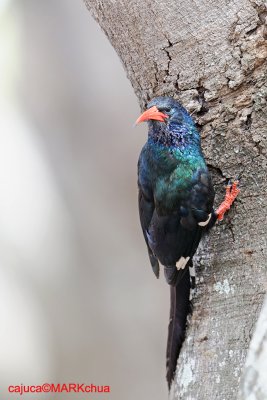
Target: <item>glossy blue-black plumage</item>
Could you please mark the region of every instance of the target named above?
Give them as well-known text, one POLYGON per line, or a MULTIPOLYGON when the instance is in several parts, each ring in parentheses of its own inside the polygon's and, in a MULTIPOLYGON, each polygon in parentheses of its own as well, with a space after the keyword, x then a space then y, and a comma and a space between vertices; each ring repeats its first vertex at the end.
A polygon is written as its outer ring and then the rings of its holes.
POLYGON ((138 165, 139 205, 141 223, 147 244, 154 257, 160 261, 164 266, 174 266, 180 257, 192 257, 196 249, 204 229, 203 225, 208 219, 213 207, 214 193, 206 164, 201 149, 199 135, 192 119, 185 109, 173 99, 168 97, 159 97, 150 102, 148 107, 156 105, 158 109, 168 115, 166 122, 148 121, 149 125, 148 140, 141 152, 138 165))

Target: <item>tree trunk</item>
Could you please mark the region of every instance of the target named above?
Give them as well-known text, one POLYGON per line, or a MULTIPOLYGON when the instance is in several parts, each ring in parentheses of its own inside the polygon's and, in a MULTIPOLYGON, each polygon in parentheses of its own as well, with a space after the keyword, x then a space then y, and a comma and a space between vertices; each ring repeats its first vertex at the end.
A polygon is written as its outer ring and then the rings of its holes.
POLYGON ((267 383, 266 379, 267 363, 267 298, 266 298, 259 318, 256 327, 250 346, 248 355, 242 377, 238 400, 244 400, 248 399, 255 400, 263 400, 267 398, 267 383))
POLYGON ((187 336, 179 359, 175 381, 171 393, 171 399, 215 399, 228 400, 236 398, 241 374, 253 330, 263 299, 266 280, 266 189, 267 185, 266 166, 267 87, 266 82, 267 29, 266 24, 267 7, 263 0, 180 0, 159 1, 123 0, 84 0, 87 6, 106 34, 120 57, 142 108, 152 98, 159 95, 170 95, 176 98, 192 113, 200 128, 204 153, 212 174, 217 195, 216 204, 222 199, 225 183, 231 178, 241 176, 241 193, 233 208, 224 221, 216 226, 208 237, 204 239, 195 259, 198 270, 198 288, 194 303, 194 311, 187 332, 187 336))

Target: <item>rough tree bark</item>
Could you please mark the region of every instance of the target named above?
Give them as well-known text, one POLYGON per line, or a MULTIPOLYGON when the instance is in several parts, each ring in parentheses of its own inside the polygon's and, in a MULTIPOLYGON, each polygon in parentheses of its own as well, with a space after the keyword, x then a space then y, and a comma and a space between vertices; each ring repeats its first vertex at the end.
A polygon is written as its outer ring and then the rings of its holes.
POLYGON ((267 298, 266 298, 259 318, 256 327, 252 340, 249 347, 249 351, 242 377, 238 400, 263 400, 267 398, 267 382, 266 378, 267 366, 267 298))
POLYGON ((266 235, 267 231, 266 194, 267 179, 266 175, 267 95, 266 77, 267 33, 266 21, 267 9, 266 2, 262 0, 145 0, 84 0, 87 6, 106 34, 120 57, 142 108, 153 97, 159 95, 171 95, 180 100, 185 107, 193 113, 201 131, 203 150, 212 173, 217 195, 217 205, 222 197, 226 181, 240 174, 242 191, 232 210, 204 241, 195 259, 198 266, 198 291, 194 301, 194 310, 178 365, 175 381, 170 399, 192 399, 196 400, 215 399, 228 400, 236 398, 241 374, 253 330, 261 307, 266 286, 266 235))

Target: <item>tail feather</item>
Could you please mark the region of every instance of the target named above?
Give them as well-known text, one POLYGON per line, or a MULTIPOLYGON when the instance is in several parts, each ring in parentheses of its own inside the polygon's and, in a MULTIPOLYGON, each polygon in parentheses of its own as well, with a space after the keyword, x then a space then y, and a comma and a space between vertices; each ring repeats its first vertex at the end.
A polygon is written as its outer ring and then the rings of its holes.
POLYGON ((167 372, 166 377, 168 385, 169 391, 174 377, 178 357, 185 337, 185 333, 187 317, 190 311, 190 279, 189 268, 187 267, 183 274, 177 282, 176 280, 176 285, 170 285, 170 316, 168 330, 168 335, 166 355, 166 366, 167 372))

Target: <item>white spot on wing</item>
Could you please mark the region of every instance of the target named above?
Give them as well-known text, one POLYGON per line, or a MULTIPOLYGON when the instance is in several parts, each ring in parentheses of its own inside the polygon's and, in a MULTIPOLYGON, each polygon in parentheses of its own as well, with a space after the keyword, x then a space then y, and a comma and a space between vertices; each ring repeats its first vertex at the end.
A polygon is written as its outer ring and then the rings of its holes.
POLYGON ((207 225, 209 222, 211 217, 211 213, 210 213, 207 220, 205 221, 199 222, 198 225, 203 227, 207 225))
POLYGON ((188 257, 184 258, 186 257, 182 257, 176 262, 176 266, 177 270, 184 269, 186 265, 190 258, 189 255, 188 257))

